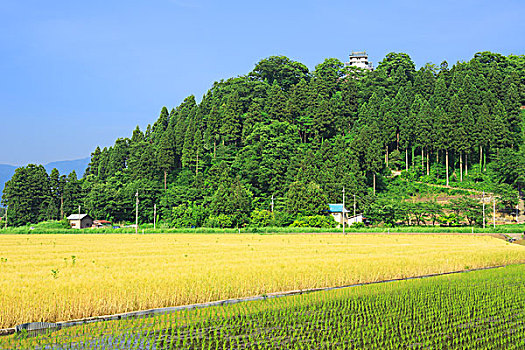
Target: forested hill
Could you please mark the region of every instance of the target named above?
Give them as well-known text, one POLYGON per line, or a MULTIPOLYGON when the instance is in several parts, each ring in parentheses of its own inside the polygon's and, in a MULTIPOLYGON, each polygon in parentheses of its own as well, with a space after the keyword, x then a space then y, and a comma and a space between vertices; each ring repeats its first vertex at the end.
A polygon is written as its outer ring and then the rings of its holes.
POLYGON ((271 208, 273 195, 276 213, 281 213, 279 224, 287 224, 294 216, 323 213, 328 202, 341 202, 342 186, 346 188, 347 202, 355 193, 359 209, 366 209, 384 189, 384 180, 392 169, 403 170, 415 177, 447 183, 452 176, 459 182, 465 177, 490 172, 495 179, 517 187, 521 181, 523 130, 520 106, 525 105, 525 56, 506 56, 482 51, 469 61, 457 63, 451 67, 444 61, 439 66, 428 64, 418 69, 406 53, 389 53, 372 72, 346 66, 337 59, 326 59, 311 72, 305 65, 282 56, 263 59, 246 75, 215 83, 198 104, 193 95, 171 110, 163 107, 157 120, 142 131, 137 127, 130 138, 118 138, 112 147, 95 150, 82 182, 82 204, 94 217, 130 221, 134 216, 135 192, 139 191, 141 221, 152 221, 154 202, 158 205, 161 220, 174 225, 206 225, 232 226, 246 224, 250 217, 271 208))
MULTIPOLYGON (((50 173, 52 169, 56 169, 62 174, 68 174, 74 171, 78 174, 83 174, 87 165, 89 162, 90 158, 82 158, 73 160, 59 161, 51 162, 44 165, 45 170, 50 173)), ((4 164, 0 164, 0 193, 3 191, 5 184, 13 175, 17 167, 12 165, 4 164)))

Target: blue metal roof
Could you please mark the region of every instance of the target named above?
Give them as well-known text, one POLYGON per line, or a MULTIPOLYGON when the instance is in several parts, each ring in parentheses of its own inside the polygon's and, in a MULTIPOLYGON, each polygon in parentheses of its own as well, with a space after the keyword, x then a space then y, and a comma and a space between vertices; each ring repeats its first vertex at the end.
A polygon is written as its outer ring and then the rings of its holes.
MULTIPOLYGON (((329 210, 327 210, 331 213, 339 213, 343 212, 343 205, 341 204, 329 204, 329 210)), ((346 213, 349 211, 345 208, 344 207, 344 212, 346 213)))

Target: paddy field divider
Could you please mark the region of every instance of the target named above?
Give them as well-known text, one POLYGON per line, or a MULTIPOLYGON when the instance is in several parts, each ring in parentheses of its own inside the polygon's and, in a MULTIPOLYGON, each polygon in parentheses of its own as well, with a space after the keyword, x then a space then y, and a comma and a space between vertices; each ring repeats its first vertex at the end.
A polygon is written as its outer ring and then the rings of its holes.
POLYGON ((415 276, 377 281, 358 283, 340 286, 305 289, 269 293, 256 296, 228 299, 210 302, 160 308, 156 308, 145 310, 128 312, 110 315, 105 315, 59 322, 54 323, 42 322, 34 322, 21 324, 12 328, 0 329, 0 336, 6 336, 21 332, 27 332, 28 335, 35 335, 80 325, 98 322, 121 320, 129 318, 141 318, 187 310, 229 305, 243 302, 256 301, 311 293, 315 292, 328 291, 384 283, 421 279, 448 275, 503 268, 507 266, 525 264, 525 263, 501 265, 437 273, 415 276))

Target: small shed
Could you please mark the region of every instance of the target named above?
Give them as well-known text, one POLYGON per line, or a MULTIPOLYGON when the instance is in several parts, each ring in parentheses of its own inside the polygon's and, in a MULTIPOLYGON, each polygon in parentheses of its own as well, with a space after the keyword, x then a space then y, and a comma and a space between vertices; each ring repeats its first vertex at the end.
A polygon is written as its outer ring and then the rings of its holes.
POLYGON ((87 214, 73 214, 67 217, 71 226, 71 228, 76 229, 91 228, 93 224, 93 218, 87 214))
POLYGON ((348 225, 348 209, 344 208, 342 204, 329 204, 329 208, 328 212, 333 216, 334 220, 340 224, 341 226, 345 221, 345 225, 348 225))
POLYGON ((335 221, 341 225, 345 222, 345 226, 349 226, 355 223, 364 222, 365 220, 362 214, 358 214, 354 216, 348 216, 349 211, 345 208, 344 208, 342 204, 329 204, 329 213, 333 216, 335 221))

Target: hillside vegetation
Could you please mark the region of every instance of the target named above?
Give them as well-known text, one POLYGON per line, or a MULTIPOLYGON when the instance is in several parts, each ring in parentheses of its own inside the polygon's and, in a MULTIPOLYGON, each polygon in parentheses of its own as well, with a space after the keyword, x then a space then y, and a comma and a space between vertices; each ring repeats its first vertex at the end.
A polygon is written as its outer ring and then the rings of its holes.
MULTIPOLYGON (((409 192, 399 192, 398 180, 390 180, 391 170, 398 170, 411 183, 417 181, 485 190, 498 195, 498 210, 516 206, 519 187, 523 187, 524 161, 521 105, 525 105, 525 57, 481 52, 467 62, 458 62, 450 68, 446 61, 438 65, 428 64, 418 69, 406 53, 390 53, 370 72, 347 66, 335 58, 327 59, 310 71, 305 65, 282 56, 264 58, 247 74, 215 83, 199 102, 191 95, 172 110, 163 107, 157 120, 145 130, 135 129, 130 138, 119 138, 112 147, 94 150, 88 167, 80 181, 74 176, 65 178, 35 166, 19 169, 6 185, 1 203, 9 206, 11 225, 24 225, 76 212, 79 204, 95 218, 119 221, 134 220, 136 193, 139 199, 139 222, 153 222, 154 204, 160 221, 171 227, 285 226, 301 220, 323 225, 322 220, 314 217, 326 214, 327 203, 341 203, 343 186, 347 203, 353 203, 355 194, 356 209, 372 217, 375 222, 395 223, 413 221, 377 215, 409 192)), ((465 222, 480 224, 479 219, 469 219, 467 214, 461 211, 446 224, 465 222)), ((414 208, 403 208, 400 213, 413 213, 414 208)), ((478 207, 472 201, 467 207, 478 207)))

